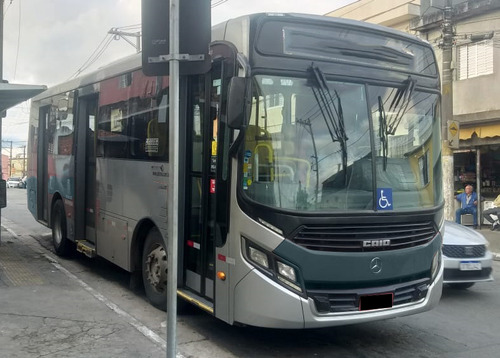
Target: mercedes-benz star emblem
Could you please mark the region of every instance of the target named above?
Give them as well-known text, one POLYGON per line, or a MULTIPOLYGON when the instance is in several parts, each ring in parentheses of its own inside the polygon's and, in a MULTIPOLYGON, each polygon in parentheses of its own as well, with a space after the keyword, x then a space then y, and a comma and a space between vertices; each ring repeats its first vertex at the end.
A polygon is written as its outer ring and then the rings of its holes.
POLYGON ((377 274, 381 272, 382 268, 382 260, 378 257, 376 257, 372 259, 370 264, 370 268, 372 272, 372 273, 377 274))

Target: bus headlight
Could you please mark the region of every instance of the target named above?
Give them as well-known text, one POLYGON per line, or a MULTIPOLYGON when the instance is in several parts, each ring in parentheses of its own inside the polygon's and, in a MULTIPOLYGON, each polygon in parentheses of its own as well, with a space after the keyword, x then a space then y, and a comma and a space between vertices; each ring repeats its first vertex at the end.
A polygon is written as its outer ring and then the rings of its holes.
POLYGON ((267 255, 263 252, 251 246, 249 246, 249 257, 251 260, 259 265, 269 269, 269 261, 267 255))
POLYGON ((279 261, 277 261, 278 273, 280 275, 284 278, 289 280, 290 281, 296 282, 296 277, 295 270, 290 266, 286 264, 279 261))
POLYGON ((297 291, 302 292, 302 290, 296 278, 296 273, 294 268, 282 262, 278 261, 277 262, 278 273, 277 277, 282 283, 292 288, 297 291))
POLYGON ((439 270, 439 269, 441 262, 441 250, 438 250, 435 254, 432 261, 431 268, 431 279, 434 280, 439 270))
POLYGON ((245 256, 250 262, 254 264, 254 267, 267 275, 275 281, 286 287, 303 295, 305 291, 299 277, 297 269, 289 263, 285 263, 281 258, 266 250, 252 243, 248 239, 244 238, 245 256))

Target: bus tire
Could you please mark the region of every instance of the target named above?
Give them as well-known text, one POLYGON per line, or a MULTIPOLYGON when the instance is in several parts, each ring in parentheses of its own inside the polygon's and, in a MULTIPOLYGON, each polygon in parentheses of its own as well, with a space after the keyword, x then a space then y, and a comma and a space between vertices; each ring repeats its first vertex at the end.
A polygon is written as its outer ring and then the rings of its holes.
POLYGON ((52 239, 55 252, 59 256, 68 256, 72 251, 74 247, 73 243, 67 237, 67 230, 65 214, 64 206, 62 200, 57 200, 54 204, 52 211, 52 239))
POLYGON ((152 305, 161 310, 166 311, 167 305, 167 292, 168 256, 161 234, 157 228, 152 228, 148 233, 145 240, 142 257, 142 274, 145 292, 148 299, 152 305))

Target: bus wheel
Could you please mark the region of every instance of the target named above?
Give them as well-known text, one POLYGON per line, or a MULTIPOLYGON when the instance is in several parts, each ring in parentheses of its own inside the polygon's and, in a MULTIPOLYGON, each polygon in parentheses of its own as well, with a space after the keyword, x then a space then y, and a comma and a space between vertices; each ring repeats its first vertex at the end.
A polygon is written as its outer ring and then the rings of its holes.
POLYGON ((60 256, 67 256, 71 253, 73 248, 73 244, 67 237, 67 231, 65 215, 64 206, 62 200, 57 200, 53 206, 52 217, 52 236, 53 244, 56 254, 60 256))
POLYGON ((157 228, 153 228, 149 232, 146 238, 143 251, 142 260, 142 272, 145 291, 147 297, 153 306, 165 311, 167 303, 167 275, 168 271, 167 258, 167 252, 165 248, 161 234, 157 228))

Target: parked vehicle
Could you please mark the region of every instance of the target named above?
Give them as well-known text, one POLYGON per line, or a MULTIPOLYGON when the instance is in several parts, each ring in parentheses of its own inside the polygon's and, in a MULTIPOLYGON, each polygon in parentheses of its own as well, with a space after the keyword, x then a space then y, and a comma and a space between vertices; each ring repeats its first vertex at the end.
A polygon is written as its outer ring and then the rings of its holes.
POLYGON ((23 188, 24 186, 24 184, 21 178, 19 177, 12 177, 8 179, 6 183, 8 188, 23 188))
POLYGON ((445 229, 443 247, 444 275, 444 283, 449 286, 461 289, 466 289, 471 287, 477 282, 485 282, 493 280, 492 271, 493 254, 488 250, 488 242, 481 233, 468 227, 450 221, 446 221, 444 227, 445 229))

